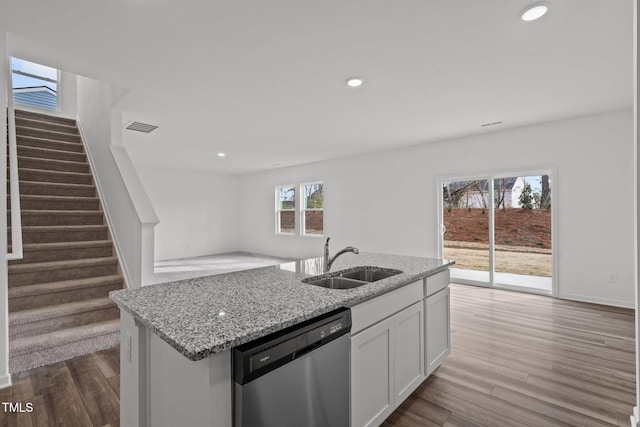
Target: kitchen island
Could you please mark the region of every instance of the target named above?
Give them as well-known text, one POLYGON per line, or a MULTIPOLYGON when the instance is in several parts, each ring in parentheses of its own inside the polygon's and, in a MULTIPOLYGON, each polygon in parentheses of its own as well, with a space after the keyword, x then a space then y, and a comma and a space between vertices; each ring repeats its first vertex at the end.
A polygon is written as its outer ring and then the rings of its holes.
MULTIPOLYGON (((314 258, 251 270, 179 281, 130 290, 113 291, 111 297, 121 309, 121 422, 123 426, 199 425, 232 426, 232 392, 231 349, 240 345, 342 307, 351 307, 353 315, 352 342, 352 399, 358 387, 353 381, 363 381, 353 369, 359 347, 356 339, 387 323, 406 308, 417 307, 419 335, 415 337, 420 351, 420 374, 400 393, 408 395, 428 375, 429 365, 424 337, 428 331, 428 315, 424 316, 424 308, 428 306, 428 277, 438 277, 431 287, 434 291, 446 290, 446 318, 437 327, 448 348, 448 267, 451 261, 370 253, 338 258, 331 271, 340 271, 366 266, 400 270, 400 274, 353 289, 329 289, 300 282, 305 278, 322 274, 324 267, 322 258, 314 258)), ((354 412, 353 425, 378 420, 400 403, 394 392, 384 409, 363 408, 354 412)), ((387 338, 403 336, 389 329, 387 338)), ((388 362, 395 359, 390 348, 388 362)))

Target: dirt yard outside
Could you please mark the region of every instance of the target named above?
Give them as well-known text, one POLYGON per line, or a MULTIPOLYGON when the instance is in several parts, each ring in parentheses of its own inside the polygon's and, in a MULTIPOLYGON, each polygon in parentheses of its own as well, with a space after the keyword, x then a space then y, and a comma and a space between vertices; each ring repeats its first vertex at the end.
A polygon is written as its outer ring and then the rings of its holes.
MULTIPOLYGON (((551 220, 550 211, 543 209, 505 209, 495 211, 495 271, 508 273, 546 277, 551 277, 552 272, 551 235, 551 220)), ((444 222, 446 229, 444 247, 444 258, 456 260, 456 268, 489 271, 489 256, 488 213, 480 209, 452 209, 444 212, 444 222)))

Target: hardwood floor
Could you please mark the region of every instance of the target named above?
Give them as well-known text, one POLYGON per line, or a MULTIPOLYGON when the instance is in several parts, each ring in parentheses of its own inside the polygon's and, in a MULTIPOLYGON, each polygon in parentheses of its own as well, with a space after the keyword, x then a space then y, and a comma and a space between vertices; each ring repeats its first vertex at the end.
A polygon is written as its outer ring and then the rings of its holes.
POLYGON ((385 426, 557 426, 600 426, 615 425, 628 427, 635 399, 635 363, 634 314, 632 310, 554 299, 547 297, 461 285, 451 285, 452 351, 441 367, 434 372, 403 405, 386 420, 385 426))
MULTIPOLYGON (((446 426, 450 427, 495 426, 628 426, 635 398, 634 331, 634 314, 632 310, 567 301, 538 296, 452 284, 451 295, 452 351, 443 365, 422 384, 407 401, 386 420, 384 426, 446 426)), ((33 402, 34 411, 30 413, 12 414, 0 412, 0 426, 88 426, 119 427, 119 349, 116 348, 15 375, 13 387, 0 390, 0 402, 33 402)))
POLYGON ((33 403, 33 412, 7 413, 0 406, 0 427, 38 427, 43 426, 86 427, 90 426, 111 427, 119 427, 119 347, 81 357, 28 371, 15 375, 13 379, 14 385, 8 388, 0 389, 0 402, 21 402, 24 410, 27 402, 33 403))

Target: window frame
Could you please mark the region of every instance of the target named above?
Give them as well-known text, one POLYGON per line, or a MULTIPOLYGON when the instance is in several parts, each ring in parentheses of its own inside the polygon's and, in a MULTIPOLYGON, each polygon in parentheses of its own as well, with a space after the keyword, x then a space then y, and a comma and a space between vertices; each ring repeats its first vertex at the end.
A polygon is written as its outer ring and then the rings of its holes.
POLYGON ((312 181, 310 182, 301 183, 299 187, 300 189, 300 197, 301 201, 300 206, 300 237, 318 237, 322 238, 325 234, 324 213, 324 181, 312 181), (312 185, 318 185, 322 185, 323 203, 323 208, 314 208, 306 209, 306 196, 305 187, 312 185), (322 233, 318 234, 314 233, 306 233, 306 218, 305 213, 309 211, 310 212, 318 211, 323 212, 322 233))
POLYGON ((297 234, 298 226, 298 221, 296 221, 296 214, 298 203, 297 204, 298 199, 297 186, 294 184, 287 184, 283 185, 277 185, 275 188, 275 234, 285 236, 294 236, 297 234), (282 209, 280 202, 280 190, 283 188, 292 188, 294 192, 293 198, 294 204, 293 209, 282 209), (294 227, 293 232, 281 232, 281 212, 294 212, 294 227))
MULTIPOLYGON (((48 66, 24 59, 12 56, 11 59, 14 59, 49 68, 56 70, 56 80, 43 76, 16 69, 14 69, 12 61, 10 59, 12 80, 13 82, 13 74, 15 74, 43 81, 53 83, 56 85, 55 95, 56 99, 56 109, 50 109, 30 104, 26 104, 15 100, 15 88, 11 87, 11 96, 13 96, 14 103, 22 106, 42 111, 51 111, 60 112, 61 108, 60 96, 61 88, 61 70, 53 67, 48 66)), ((53 89, 47 88, 51 90, 53 89)))

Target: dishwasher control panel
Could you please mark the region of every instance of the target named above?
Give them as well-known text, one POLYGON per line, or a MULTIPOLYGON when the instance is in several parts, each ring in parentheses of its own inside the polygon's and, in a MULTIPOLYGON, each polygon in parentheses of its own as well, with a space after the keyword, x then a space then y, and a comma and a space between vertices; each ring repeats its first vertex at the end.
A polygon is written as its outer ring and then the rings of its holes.
POLYGON ((345 308, 334 311, 318 317, 235 348, 233 353, 234 375, 236 383, 243 384, 290 361, 301 357, 319 347, 349 332, 351 327, 351 315, 350 310, 345 308))

